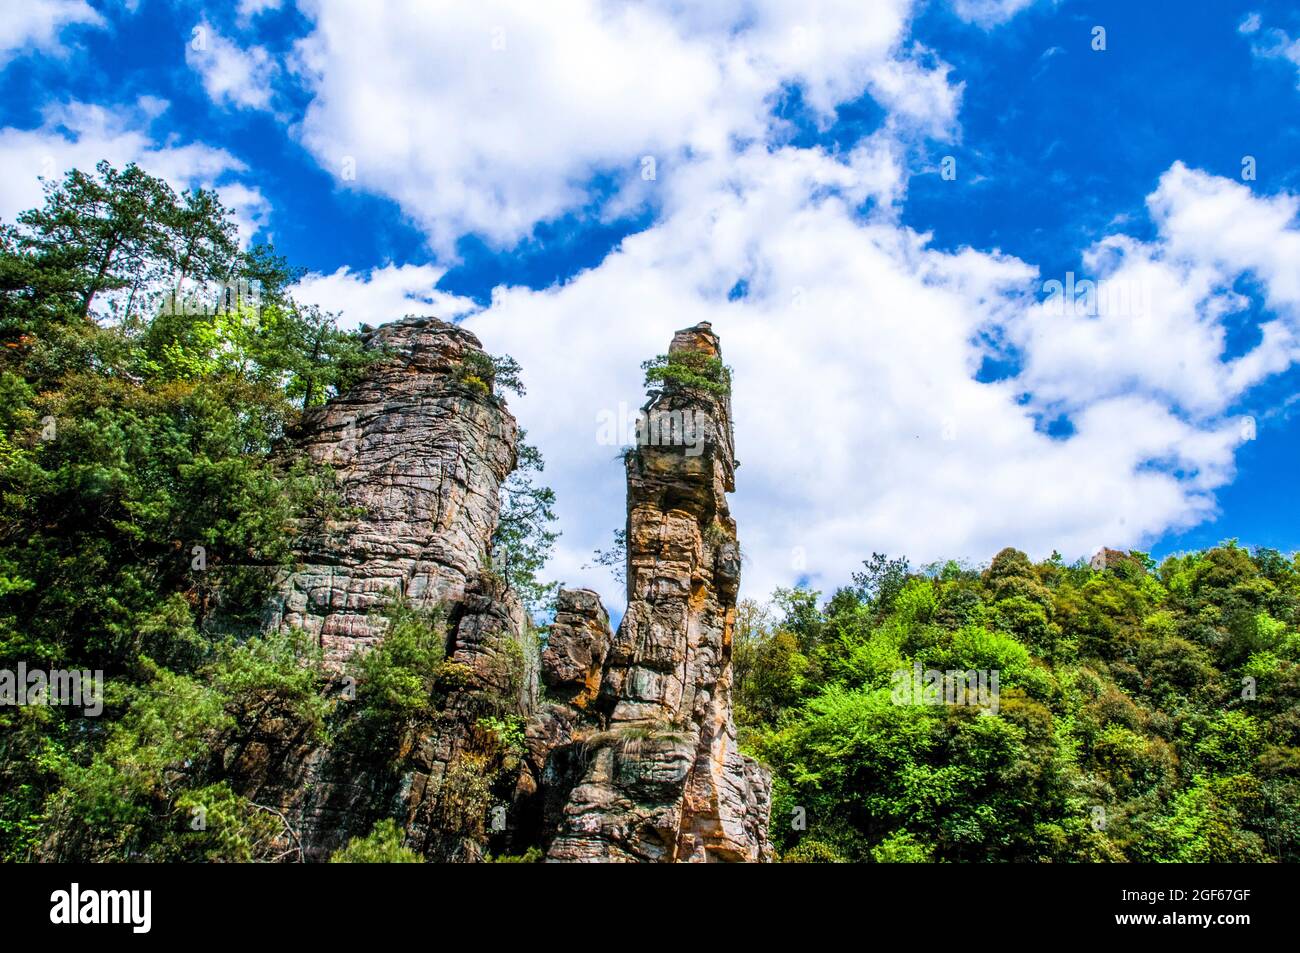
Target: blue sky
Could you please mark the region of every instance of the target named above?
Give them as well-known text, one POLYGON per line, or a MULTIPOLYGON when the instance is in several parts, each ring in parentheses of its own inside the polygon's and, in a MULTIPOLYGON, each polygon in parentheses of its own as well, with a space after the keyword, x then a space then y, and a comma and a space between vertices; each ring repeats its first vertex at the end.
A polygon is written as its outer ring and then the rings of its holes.
POLYGON ((445 5, 336 3, 322 0, 242 0, 239 4, 35 0, 0 31, 1 218, 33 203, 39 174, 98 158, 140 162, 181 185, 217 185, 247 231, 311 272, 301 292, 356 325, 419 310, 466 321, 490 349, 521 360, 531 392, 514 409, 547 456, 564 532, 552 570, 568 582, 614 588, 584 562, 622 518, 621 478, 595 421, 639 401, 637 365, 681 325, 712 319, 736 368, 740 482, 736 498, 750 595, 799 578, 830 589, 874 550, 986 560, 1002 544, 1077 557, 1100 545, 1136 546, 1162 554, 1233 538, 1292 551, 1298 547, 1300 301, 1289 275, 1300 273, 1292 196, 1300 192, 1300 11, 1285 3, 1191 1, 1178 5, 1032 0, 883 0, 879 4, 726 0, 692 12, 669 2, 445 5), (1079 314, 1060 323, 1045 312, 1043 282, 1066 274, 1140 284, 1154 314, 1079 314))

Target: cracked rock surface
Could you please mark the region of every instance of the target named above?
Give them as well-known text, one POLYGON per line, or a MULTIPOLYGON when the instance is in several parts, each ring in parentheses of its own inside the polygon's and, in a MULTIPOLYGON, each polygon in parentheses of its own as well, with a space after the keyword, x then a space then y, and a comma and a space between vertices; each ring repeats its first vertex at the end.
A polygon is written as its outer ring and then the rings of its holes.
POLYGON ((459 372, 469 352, 482 352, 478 339, 467 331, 433 318, 408 318, 368 332, 366 344, 387 354, 358 385, 326 405, 308 412, 299 426, 296 444, 314 461, 334 468, 349 519, 328 523, 298 545, 300 566, 281 586, 269 620, 273 627, 300 627, 321 642, 328 662, 339 663, 383 634, 383 620, 376 614, 398 596, 421 608, 461 600, 484 564, 499 512, 499 486, 516 464, 517 427, 513 416, 484 390, 463 383, 459 372))

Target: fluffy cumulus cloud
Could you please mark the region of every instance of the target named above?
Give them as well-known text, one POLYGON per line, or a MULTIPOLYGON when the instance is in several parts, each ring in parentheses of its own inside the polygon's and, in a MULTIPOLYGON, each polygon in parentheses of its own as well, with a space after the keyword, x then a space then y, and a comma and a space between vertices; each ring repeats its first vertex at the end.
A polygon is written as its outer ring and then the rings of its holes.
POLYGON ((446 320, 452 320, 474 309, 475 305, 472 300, 437 290, 437 285, 445 273, 445 269, 432 265, 388 265, 365 272, 356 272, 344 266, 330 274, 310 273, 293 288, 294 298, 302 304, 314 305, 337 315, 340 326, 354 329, 364 323, 375 325, 411 314, 434 314, 446 320))
POLYGON ((270 107, 271 82, 278 69, 276 63, 265 49, 254 44, 242 46, 226 38, 209 21, 202 21, 191 31, 190 40, 185 49, 185 62, 198 76, 212 103, 245 109, 265 109, 270 107))
POLYGON ((953 556, 982 561, 1007 544, 1044 556, 1055 548, 1075 558, 1105 545, 1136 545, 1167 529, 1192 525, 1214 515, 1214 491, 1233 477, 1233 455, 1247 433, 1226 407, 1255 381, 1297 358, 1288 330, 1270 334, 1248 354, 1225 363, 1223 318, 1236 306, 1230 287, 1242 272, 1259 276, 1289 329, 1296 257, 1292 198, 1259 199, 1232 183, 1175 165, 1149 199, 1160 233, 1149 245, 1118 235, 1090 253, 1087 260, 1115 280, 1150 282, 1149 311, 1122 315, 1104 310, 1121 298, 1098 297, 1100 313, 1084 314, 1085 296, 1059 312, 1037 302, 1037 269, 1016 259, 973 251, 943 252, 892 220, 889 203, 898 187, 861 153, 851 163, 809 150, 753 149, 735 158, 726 174, 705 168, 664 183, 665 219, 565 286, 543 290, 499 289, 490 307, 467 322, 491 346, 522 361, 529 395, 516 403, 521 420, 549 457, 565 533, 554 569, 561 579, 600 586, 616 601, 609 579, 583 565, 621 522, 621 471, 602 425, 639 407, 639 361, 661 351, 675 328, 708 319, 722 336, 726 360, 734 367, 739 488, 734 501, 747 557, 746 590, 756 595, 805 575, 823 587, 843 583, 852 567, 873 549, 927 559, 953 556), (1014 338, 1025 357, 1017 378, 982 384, 974 377, 990 330, 1014 338), (1049 436, 1038 423, 1047 412, 1067 412, 1074 430, 1067 440, 1049 436), (1242 233, 1208 227, 1226 210, 1240 217, 1242 233), (879 202, 865 219, 856 211, 873 190, 879 202), (1112 266, 1098 259, 1118 250, 1123 258, 1112 266))
POLYGON ((269 108, 272 93, 271 81, 276 69, 276 64, 265 49, 256 45, 241 46, 226 38, 205 19, 194 28, 186 50, 186 62, 199 76, 207 94, 216 104, 253 109, 269 108))
POLYGON ((762 139, 771 132, 773 99, 797 84, 808 107, 828 122, 836 105, 870 90, 936 128, 954 117, 958 92, 946 83, 946 67, 914 51, 896 57, 908 24, 908 0, 818 0, 797 4, 773 0, 724 0, 708 4, 574 0, 532 5, 490 0, 473 4, 404 0, 361 6, 336 0, 302 0, 313 29, 296 48, 296 71, 312 97, 299 133, 304 143, 345 185, 391 196, 429 233, 434 247, 446 256, 459 236, 470 231, 504 247, 527 235, 536 223, 591 204, 586 186, 599 174, 623 183, 702 157, 727 155, 738 141, 762 139))
POLYGON ((168 109, 168 102, 145 96, 133 104, 112 107, 75 102, 50 104, 44 111, 41 125, 32 129, 0 128, 0 161, 7 173, 0 181, 0 219, 12 222, 21 211, 42 204, 42 180, 58 180, 67 169, 91 170, 101 158, 120 168, 132 162, 168 181, 175 188, 216 187, 233 210, 243 238, 248 239, 265 223, 269 212, 268 201, 256 187, 239 178, 248 171, 245 164, 227 151, 196 142, 159 144, 149 131, 152 124, 168 109))
POLYGON ((1294 196, 1258 197, 1242 184, 1190 169, 1178 162, 1162 178, 1147 203, 1159 236, 1149 243, 1114 235, 1091 248, 1085 260, 1096 279, 1094 287, 1078 289, 1068 308, 1062 295, 1026 312, 1011 333, 1025 349, 1027 360, 1023 381, 1039 400, 1055 402, 1067 411, 1091 401, 1140 389, 1154 398, 1201 417, 1224 412, 1252 386, 1300 360, 1300 233, 1295 226, 1298 205, 1294 196), (1259 280, 1270 317, 1260 326, 1260 340, 1244 353, 1228 356, 1226 319, 1249 304, 1233 287, 1242 274, 1259 280))
POLYGON ((77 25, 103 27, 104 19, 84 0, 19 0, 19 2, 6 3, 0 21, 0 68, 16 56, 36 50, 48 53, 62 53, 61 34, 65 28, 77 25))
MULTIPOLYGON (((745 591, 757 595, 805 577, 825 589, 841 583, 870 552, 984 560, 1005 545, 1078 557, 1105 545, 1136 545, 1214 516, 1216 491, 1233 478, 1235 450, 1248 435, 1235 409, 1254 385, 1298 360, 1296 199, 1258 196, 1244 187, 1176 164, 1151 188, 1152 238, 1112 234, 1083 254, 1094 289, 1042 301, 1043 277, 1032 263, 972 248, 945 252, 899 222, 916 138, 957 139, 962 89, 940 57, 909 38, 909 3, 647 2, 628 4, 575 0, 551 5, 386 3, 365 11, 327 0, 302 0, 312 31, 297 45, 295 69, 313 99, 297 133, 326 169, 356 172, 345 184, 395 198, 446 261, 466 233, 508 248, 540 222, 567 213, 612 215, 647 201, 656 219, 593 267, 551 288, 502 287, 464 319, 491 350, 520 360, 529 392, 513 408, 547 459, 563 532, 551 573, 621 599, 606 572, 586 565, 624 519, 618 430, 626 431, 642 401, 640 361, 664 350, 674 329, 710 320, 734 369, 739 488, 733 500, 746 556, 745 591), (839 153, 790 146, 776 108, 796 87, 812 124, 831 125, 837 105, 868 94, 886 110, 879 130, 839 153), (1248 304, 1234 288, 1245 274, 1258 284, 1267 318, 1253 347, 1229 353, 1227 323, 1248 304), (1014 353, 1015 376, 982 383, 977 374, 990 347, 1014 353)), ((423 309, 452 318, 472 305, 437 293, 439 266, 388 266, 366 275, 345 270, 303 283, 321 301, 341 302, 349 324, 423 309)), ((1025 0, 955 0, 957 14, 988 29, 1030 6, 1025 0)))

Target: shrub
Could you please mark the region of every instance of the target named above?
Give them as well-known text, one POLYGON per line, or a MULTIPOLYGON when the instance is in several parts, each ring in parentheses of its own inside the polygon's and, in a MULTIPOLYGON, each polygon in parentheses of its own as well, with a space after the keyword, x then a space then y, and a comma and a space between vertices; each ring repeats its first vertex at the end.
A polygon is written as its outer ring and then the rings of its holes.
POLYGON ((731 389, 731 371, 719 358, 695 351, 684 350, 671 352, 643 362, 642 367, 645 372, 645 387, 670 391, 676 389, 702 392, 716 396, 727 396, 731 389))
POLYGON ((885 838, 879 845, 872 849, 872 858, 879 863, 925 863, 931 860, 930 849, 910 832, 898 831, 885 838))
POLYGON ((441 609, 421 610, 399 602, 387 610, 388 628, 380 643, 355 659, 352 666, 357 682, 357 699, 365 715, 383 723, 406 722, 431 713, 435 707, 434 688, 446 650, 445 615, 441 609))
POLYGON ((785 853, 781 859, 783 863, 845 863, 844 859, 830 846, 812 838, 804 838, 795 847, 785 853))
POLYGON ((403 834, 397 823, 391 819, 383 819, 375 824, 370 834, 363 837, 352 838, 346 846, 330 856, 330 863, 423 863, 422 857, 402 844, 403 834))

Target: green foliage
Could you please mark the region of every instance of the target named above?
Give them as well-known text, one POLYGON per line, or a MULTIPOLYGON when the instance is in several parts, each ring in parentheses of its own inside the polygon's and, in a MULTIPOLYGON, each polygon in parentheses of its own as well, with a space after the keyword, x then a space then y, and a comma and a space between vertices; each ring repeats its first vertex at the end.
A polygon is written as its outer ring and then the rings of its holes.
POLYGON ((282 848, 280 839, 285 833, 285 825, 276 813, 260 808, 234 793, 226 782, 221 782, 204 788, 186 791, 176 798, 175 807, 181 818, 188 819, 179 833, 173 832, 166 839, 170 859, 196 861, 246 863, 264 859, 275 859, 293 852, 293 847, 282 848))
POLYGON ((495 357, 476 350, 468 350, 455 372, 458 381, 475 393, 485 396, 495 395, 499 389, 508 390, 520 396, 526 393, 522 378, 522 368, 515 360, 507 355, 495 357))
POLYGON ((41 277, 27 289, 33 299, 51 297, 54 290, 83 318, 90 316, 97 297, 125 291, 111 305, 110 311, 120 322, 129 323, 155 305, 162 284, 171 276, 215 281, 228 277, 239 252, 231 213, 222 207, 214 194, 200 189, 178 197, 164 181, 149 175, 133 164, 120 171, 101 161, 92 176, 73 169, 61 182, 46 183, 44 207, 20 214, 16 243, 22 260, 14 265, 30 264, 41 277))
POLYGON ((437 708, 435 691, 446 651, 446 633, 442 610, 419 610, 403 603, 398 603, 386 610, 387 629, 384 639, 375 647, 353 659, 351 666, 357 681, 356 698, 364 717, 391 730, 432 714, 437 708))
POLYGON ((423 863, 423 858, 402 844, 403 834, 401 829, 393 819, 384 819, 377 822, 369 835, 351 839, 348 844, 330 857, 330 863, 423 863))
POLYGON ((731 371, 719 358, 695 351, 683 350, 659 356, 643 362, 642 368, 645 372, 644 386, 657 390, 668 391, 682 390, 702 392, 713 396, 724 397, 731 393, 731 371))
POLYGON ((277 859, 294 841, 282 819, 238 795, 229 775, 247 751, 266 752, 269 739, 304 744, 325 734, 328 714, 318 651, 294 638, 259 634, 270 582, 291 563, 291 540, 306 520, 330 518, 339 509, 331 474, 301 458, 272 454, 305 409, 344 389, 370 360, 357 335, 338 330, 329 316, 297 306, 286 293, 298 274, 266 245, 241 251, 230 215, 211 192, 177 193, 133 165, 119 171, 102 162, 92 175, 76 171, 47 187, 44 205, 0 227, 0 642, 0 665, 104 670, 106 709, 98 719, 64 707, 0 711, 0 856, 10 859, 277 859), (220 307, 185 297, 192 283, 260 283, 261 300, 220 307))
POLYGON ((320 739, 327 710, 319 690, 324 678, 317 651, 297 637, 274 635, 219 647, 212 662, 190 677, 147 663, 150 680, 138 686, 118 683, 108 696, 109 709, 120 712, 96 750, 77 751, 50 745, 38 763, 56 781, 44 803, 44 822, 61 859, 124 860, 134 858, 153 860, 196 859, 237 861, 272 858, 285 852, 283 821, 234 793, 222 779, 225 753, 238 752, 254 738, 280 734, 304 743, 320 739))
POLYGON ((774 629, 765 625, 755 625, 753 620, 742 615, 735 631, 733 650, 733 666, 737 695, 746 702, 738 706, 737 718, 741 724, 774 722, 782 710, 796 707, 804 696, 812 667, 812 661, 801 652, 797 637, 787 629, 774 629))
POLYGON ((517 855, 503 855, 495 856, 489 855, 485 858, 486 862, 497 863, 540 863, 543 859, 542 851, 536 847, 530 847, 523 854, 517 855))
POLYGON ((500 519, 492 540, 492 566, 509 587, 517 593, 531 615, 536 616, 552 609, 559 586, 557 582, 543 582, 540 575, 560 534, 551 528, 555 520, 555 494, 550 488, 537 484, 535 476, 545 468, 540 451, 524 442, 526 433, 520 430, 517 466, 501 487, 500 519))
POLYGON ((213 638, 256 631, 271 570, 286 563, 294 524, 309 513, 328 515, 334 505, 329 474, 300 460, 276 459, 269 453, 304 408, 343 387, 365 362, 358 337, 338 331, 326 316, 298 309, 282 292, 293 273, 266 247, 239 254, 227 213, 209 192, 179 196, 132 165, 121 173, 102 163, 94 177, 75 172, 47 190, 46 205, 4 230, 0 253, 0 416, 4 424, 0 466, 0 655, 53 665, 75 662, 119 674, 132 670, 141 654, 182 671, 203 663, 213 638), (226 281, 254 276, 267 282, 265 307, 202 311, 161 307, 178 277, 226 281), (99 299, 112 303, 113 321, 93 321, 99 299))
POLYGON ((872 859, 879 863, 924 863, 932 860, 930 848, 908 831, 898 831, 884 838, 879 845, 872 849, 872 859))
POLYGON ((812 838, 806 838, 781 857, 782 863, 844 863, 843 859, 831 846, 812 838))
POLYGON ((909 573, 909 563, 905 558, 891 559, 881 553, 873 553, 871 559, 863 563, 864 571, 853 573, 852 577, 861 597, 870 604, 879 612, 888 612, 892 607, 893 601, 903 588, 909 573))
POLYGON ((518 396, 523 396, 527 393, 522 378, 522 368, 520 364, 508 355, 492 356, 492 373, 494 385, 499 389, 511 391, 518 396))
POLYGON ((320 691, 323 678, 323 660, 320 648, 300 630, 289 632, 273 632, 239 643, 229 640, 217 646, 214 662, 203 671, 212 687, 226 699, 226 706, 238 723, 253 724, 273 710, 277 717, 285 717, 298 726, 308 740, 316 740, 323 736, 330 708, 320 691))
POLYGON ((517 715, 513 716, 499 717, 490 715, 480 718, 476 724, 477 728, 491 738, 493 745, 500 753, 517 757, 525 751, 525 725, 523 719, 517 715))
POLYGON ((1292 861, 1300 852, 1300 670, 1297 660, 1300 584, 1296 560, 1231 544, 1167 560, 1157 568, 1144 553, 1109 554, 1105 570, 1065 566, 1058 556, 1037 565, 1016 550, 1003 550, 982 573, 948 562, 911 575, 905 562, 875 554, 854 582, 825 603, 811 590, 776 590, 769 606, 744 602, 738 609, 733 655, 737 717, 742 744, 775 770, 771 837, 785 860, 826 862, 1027 861, 1292 861), (915 666, 940 672, 997 671, 1000 691, 996 711, 968 705, 901 703, 890 692, 895 673, 915 666), (790 823, 802 812, 806 831, 790 823))

